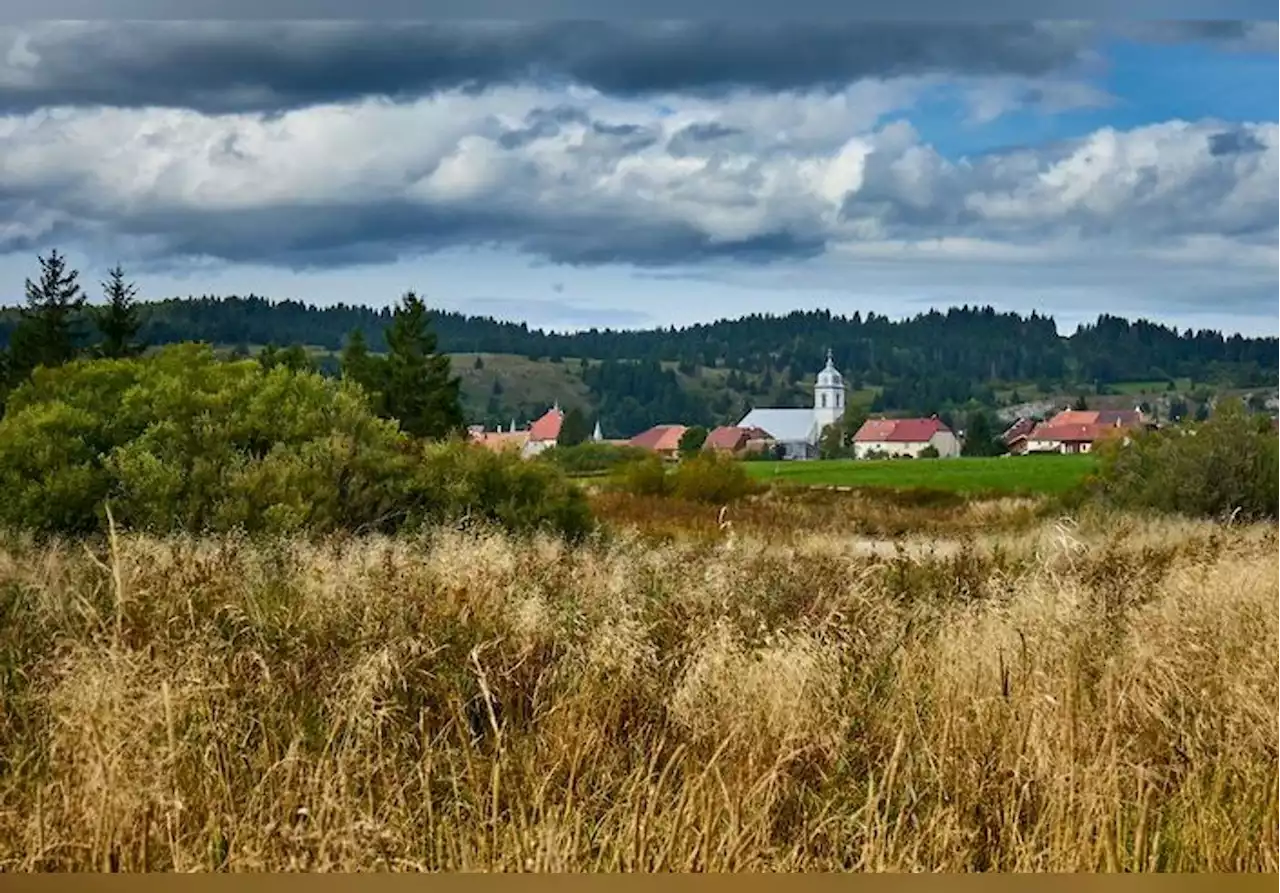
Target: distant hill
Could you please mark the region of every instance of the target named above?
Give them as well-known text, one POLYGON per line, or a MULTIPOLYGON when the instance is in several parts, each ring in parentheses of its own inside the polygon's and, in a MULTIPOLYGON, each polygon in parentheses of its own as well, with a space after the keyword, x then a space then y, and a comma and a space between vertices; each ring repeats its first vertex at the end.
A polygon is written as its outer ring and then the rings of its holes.
MULTIPOLYGON (((841 316, 824 311, 798 311, 778 316, 757 315, 680 328, 550 333, 516 323, 440 310, 433 315, 442 350, 455 355, 470 418, 491 423, 525 420, 555 400, 597 413, 608 436, 627 435, 665 420, 709 424, 736 420, 749 405, 805 405, 806 391, 828 348, 859 399, 878 412, 950 413, 972 404, 994 408, 1054 395, 1125 393, 1134 397, 1196 387, 1214 392, 1276 387, 1278 339, 1226 336, 1214 331, 1179 331, 1158 323, 1105 315, 1068 337, 1060 334, 1052 317, 998 312, 989 307, 966 306, 897 321, 876 314, 841 316)), ((391 310, 348 305, 319 308, 298 302, 232 296, 170 299, 143 304, 143 339, 155 345, 196 339, 231 349, 251 350, 264 344, 303 344, 316 351, 331 371, 348 333, 361 328, 374 350, 381 350, 391 310)), ((0 311, 0 343, 7 343, 17 312, 0 311)))

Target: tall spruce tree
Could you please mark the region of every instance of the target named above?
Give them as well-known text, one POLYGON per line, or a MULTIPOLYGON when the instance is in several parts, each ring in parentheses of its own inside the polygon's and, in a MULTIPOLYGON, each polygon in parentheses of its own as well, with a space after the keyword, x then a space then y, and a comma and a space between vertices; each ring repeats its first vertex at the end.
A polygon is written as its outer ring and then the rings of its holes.
POLYGON ((587 418, 580 408, 574 407, 568 410, 563 418, 559 435, 557 439, 557 445, 566 447, 578 445, 588 440, 591 435, 591 429, 587 418))
POLYGON ((68 266, 66 258, 55 249, 46 257, 38 257, 41 273, 37 282, 25 281, 26 301, 19 323, 12 334, 9 365, 10 381, 15 384, 24 379, 38 366, 51 367, 61 365, 73 359, 77 355, 79 330, 78 323, 86 299, 78 282, 79 272, 68 266))
POLYGON ((96 326, 102 339, 98 349, 102 356, 110 358, 123 358, 136 356, 142 352, 143 346, 135 340, 141 325, 135 300, 137 290, 134 284, 126 282, 122 268, 118 265, 108 272, 108 279, 102 285, 106 302, 105 306, 97 310, 94 315, 96 326))
POLYGON ((413 291, 404 294, 385 336, 388 347, 382 384, 385 413, 399 421, 403 430, 416 437, 442 438, 461 430, 464 421, 460 396, 460 379, 452 375, 449 356, 437 353, 437 338, 430 326, 429 314, 424 303, 413 291))

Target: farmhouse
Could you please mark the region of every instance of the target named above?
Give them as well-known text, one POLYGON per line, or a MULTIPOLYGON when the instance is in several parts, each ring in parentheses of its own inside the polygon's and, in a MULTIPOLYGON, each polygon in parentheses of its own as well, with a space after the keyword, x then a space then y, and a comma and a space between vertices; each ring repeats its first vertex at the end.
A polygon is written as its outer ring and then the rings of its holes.
POLYGON ((652 451, 665 458, 673 458, 677 456, 680 441, 684 434, 688 430, 686 426, 673 424, 655 426, 630 439, 628 445, 652 451))
POLYGON ((1014 437, 1008 443, 1010 452, 1015 454, 1044 453, 1077 454, 1090 452, 1101 441, 1116 437, 1128 438, 1130 434, 1146 425, 1146 420, 1140 411, 1110 410, 1097 411, 1079 410, 1066 410, 1035 426, 1031 431, 1014 437))
MULTIPOLYGON (((493 450, 518 450, 524 458, 535 456, 555 445, 559 437, 564 418, 564 414, 557 403, 542 416, 533 422, 527 430, 518 430, 513 420, 509 430, 503 431, 500 426, 496 432, 485 431, 482 426, 474 426, 468 430, 472 441, 493 450)), ((599 430, 597 423, 597 435, 599 430)))
POLYGON ((754 408, 734 427, 761 429, 781 447, 784 459, 808 459, 817 457, 819 440, 824 429, 838 421, 845 409, 845 386, 843 378, 833 364, 831 353, 828 350, 826 365, 818 374, 814 389, 813 408, 754 408))
POLYGON ((764 430, 735 426, 721 426, 711 430, 703 444, 703 450, 739 455, 749 452, 765 452, 773 446, 773 439, 764 430))
POLYGON ((879 454, 894 458, 903 457, 918 458, 927 449, 932 447, 940 457, 952 457, 960 455, 960 444, 954 433, 936 417, 909 419, 875 419, 866 421, 854 436, 853 445, 854 457, 860 459, 879 454))

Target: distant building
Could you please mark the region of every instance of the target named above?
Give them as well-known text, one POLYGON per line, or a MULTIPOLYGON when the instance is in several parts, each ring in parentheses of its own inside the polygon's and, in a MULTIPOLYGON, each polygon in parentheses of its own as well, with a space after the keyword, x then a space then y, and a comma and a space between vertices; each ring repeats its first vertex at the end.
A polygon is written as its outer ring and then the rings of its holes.
POLYGON ((830 351, 828 351, 826 365, 818 374, 814 389, 813 408, 754 408, 734 427, 742 429, 758 429, 766 433, 782 449, 784 459, 810 459, 818 456, 818 446, 823 430, 840 419, 845 410, 845 386, 843 378, 834 365, 830 351))
POLYGON ((630 439, 627 443, 631 446, 649 450, 657 453, 664 458, 675 458, 678 454, 680 440, 688 429, 685 425, 670 424, 655 426, 630 439))
POLYGON ((931 447, 944 459, 960 455, 960 443, 954 433, 938 417, 907 419, 869 419, 855 434, 853 440, 854 457, 860 459, 879 454, 894 458, 901 457, 917 458, 927 449, 931 447))
POLYGON ((736 426, 720 426, 710 431, 703 445, 703 450, 739 455, 750 452, 762 452, 771 448, 774 442, 767 432, 757 428, 747 428, 736 426))
POLYGON ((494 432, 485 431, 482 426, 472 426, 468 432, 470 439, 477 444, 496 451, 507 450, 518 450, 524 458, 535 456, 556 444, 563 422, 564 414, 557 403, 526 430, 518 430, 513 419, 509 430, 503 431, 501 426, 494 432))
POLYGON ((1140 410, 1066 410, 1037 425, 1028 433, 1014 437, 1009 444, 1010 452, 1017 454, 1042 453, 1077 454, 1090 452, 1102 441, 1118 437, 1127 439, 1133 433, 1147 426, 1148 422, 1140 410))

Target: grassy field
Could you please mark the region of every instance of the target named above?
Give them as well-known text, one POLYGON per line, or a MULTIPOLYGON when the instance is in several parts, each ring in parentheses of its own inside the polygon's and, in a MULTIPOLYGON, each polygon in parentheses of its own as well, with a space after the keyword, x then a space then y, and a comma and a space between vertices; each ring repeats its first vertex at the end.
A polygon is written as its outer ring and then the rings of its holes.
POLYGON ((842 486, 901 490, 916 489, 943 490, 958 493, 1006 493, 1051 494, 1065 492, 1079 483, 1094 467, 1094 457, 1084 456, 1028 456, 991 458, 965 457, 942 460, 841 460, 794 462, 744 462, 751 475, 762 481, 814 486, 842 486))
POLYGON ((117 548, 8 540, 0 548, 0 870, 980 871, 1277 871, 1277 541, 1275 528, 1097 519, 1079 525, 981 526, 974 506, 934 532, 892 543, 813 523, 877 508, 848 493, 791 503, 774 493, 767 508, 732 510, 709 533, 656 545, 642 535, 653 516, 642 511, 613 538, 573 549, 554 541, 446 531, 427 538, 342 538, 319 542, 121 536, 117 548), (784 543, 757 535, 781 522, 793 532, 784 543), (773 512, 754 527, 749 511, 773 512))

